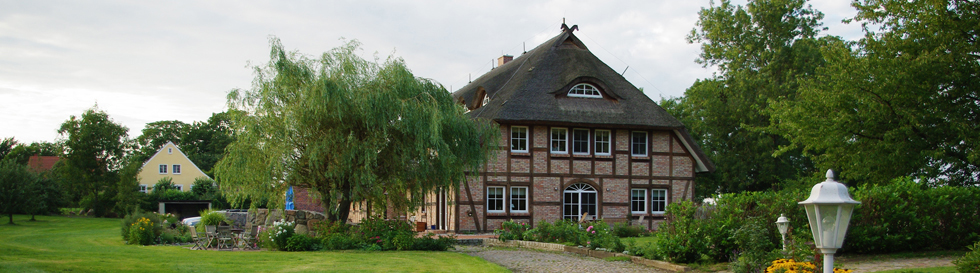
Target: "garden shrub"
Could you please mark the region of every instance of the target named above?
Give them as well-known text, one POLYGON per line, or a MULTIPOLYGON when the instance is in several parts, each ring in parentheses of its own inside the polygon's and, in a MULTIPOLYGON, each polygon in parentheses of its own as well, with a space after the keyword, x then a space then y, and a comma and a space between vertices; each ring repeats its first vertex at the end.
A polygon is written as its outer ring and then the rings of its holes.
MULTIPOLYGON (((974 220, 980 217, 980 188, 944 186, 934 187, 906 178, 899 178, 886 185, 866 185, 850 190, 851 195, 861 203, 855 209, 843 247, 837 253, 881 253, 922 250, 958 250, 980 239, 980 221, 974 220)), ((780 236, 773 222, 782 214, 790 219, 790 231, 787 236, 788 256, 798 260, 812 258, 812 251, 803 244, 813 241, 805 210, 797 203, 809 197, 809 189, 791 189, 778 192, 749 192, 722 195, 717 200, 717 205, 697 206, 688 201, 668 205, 666 219, 656 234, 658 244, 648 251, 632 248, 652 258, 684 263, 737 261, 742 249, 752 249, 751 240, 739 240, 736 233, 748 225, 756 225, 760 235, 759 242, 767 244, 773 249, 781 248, 780 236)), ((760 257, 746 257, 743 259, 757 261, 760 257)))
POLYGON ((609 225, 601 221, 579 224, 578 222, 567 220, 559 220, 553 224, 542 221, 536 227, 525 232, 523 237, 527 240, 554 243, 559 243, 582 246, 592 249, 602 249, 615 252, 622 252, 626 247, 619 238, 612 233, 609 225))
POLYGON ((869 253, 880 253, 922 250, 959 250, 980 239, 980 221, 976 221, 980 215, 980 188, 946 186, 932 187, 923 183, 917 183, 909 178, 900 178, 887 185, 864 185, 851 192, 854 198, 862 203, 856 207, 842 252, 869 253))
POLYGON ((666 220, 655 235, 658 243, 651 253, 645 253, 651 258, 683 263, 706 263, 735 261, 742 249, 750 249, 748 240, 737 240, 736 232, 746 225, 751 218, 767 224, 758 225, 758 233, 765 235, 759 238, 769 245, 781 246, 779 234, 774 224, 767 223, 776 221, 781 212, 791 219, 789 240, 796 238, 811 238, 804 210, 796 203, 803 200, 804 193, 797 191, 785 191, 781 192, 748 192, 737 194, 727 194, 717 198, 717 206, 698 206, 689 201, 667 205, 666 220))
POLYGON ((440 237, 436 237, 431 233, 427 233, 424 237, 414 238, 414 244, 412 248, 413 250, 428 251, 445 251, 449 249, 452 245, 456 243, 455 237, 445 236, 440 237))
POLYGON ((200 212, 201 218, 199 222, 196 226, 196 231, 200 234, 205 234, 205 226, 217 226, 222 223, 226 222, 226 215, 222 212, 208 209, 200 212))
POLYGON ((154 233, 154 225, 150 219, 143 217, 141 217, 129 227, 129 234, 127 242, 128 244, 149 245, 153 244, 154 240, 156 237, 154 233))
POLYGON ((268 231, 267 235, 269 248, 273 249, 277 249, 284 250, 288 243, 288 239, 293 236, 295 232, 294 228, 295 226, 295 222, 287 221, 283 220, 275 221, 268 231))
POLYGON ((358 237, 343 233, 330 233, 326 235, 321 235, 321 243, 324 249, 329 250, 341 250, 358 249, 363 247, 364 243, 358 237))
POLYGON ((403 239, 396 243, 396 237, 403 236, 410 236, 414 238, 415 234, 410 224, 405 221, 391 220, 387 220, 375 217, 369 217, 359 224, 357 232, 365 242, 367 247, 371 249, 372 245, 377 245, 382 250, 394 250, 399 248, 395 243, 412 245, 403 239))
POLYGON ((162 231, 161 219, 159 214, 137 210, 123 217, 121 225, 121 234, 124 241, 130 242, 129 236, 132 234, 130 230, 139 219, 145 218, 149 220, 151 224, 151 228, 152 236, 148 237, 152 242, 162 231))
POLYGON ((736 251, 737 259, 729 265, 733 272, 740 273, 761 272, 769 266, 771 261, 781 258, 780 248, 774 245, 770 237, 771 232, 767 232, 766 226, 769 225, 768 221, 759 217, 750 219, 741 227, 736 231, 734 239, 739 247, 736 251))
POLYGON ((307 235, 301 234, 297 234, 293 233, 285 240, 285 244, 281 246, 281 250, 288 251, 308 251, 314 249, 315 240, 307 235))
POLYGON ((957 271, 961 273, 980 273, 980 240, 971 246, 973 247, 968 247, 971 251, 967 253, 962 257, 958 259, 953 262, 956 266, 957 271))
POLYGON ((498 239, 502 241, 515 240, 523 240, 526 232, 530 230, 530 226, 523 222, 505 221, 507 222, 502 223, 501 229, 495 230, 494 233, 498 235, 498 239))

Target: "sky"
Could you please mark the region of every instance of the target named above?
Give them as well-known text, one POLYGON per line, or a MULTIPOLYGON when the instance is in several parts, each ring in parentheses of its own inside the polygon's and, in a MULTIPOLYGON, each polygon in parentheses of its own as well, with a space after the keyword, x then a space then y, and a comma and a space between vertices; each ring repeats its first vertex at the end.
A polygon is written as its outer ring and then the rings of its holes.
MULTIPOLYGON (((238 1, 32 1, 0 0, 0 138, 12 137, 23 143, 60 140, 57 130, 64 121, 96 105, 114 121, 128 127, 131 139, 139 136, 146 123, 163 120, 204 121, 213 113, 226 111, 226 95, 232 88, 250 89, 255 66, 269 62, 269 38, 278 37, 285 48, 314 56, 341 45, 346 38, 362 42, 361 56, 370 59, 392 55, 402 58, 416 76, 431 79, 454 91, 491 69, 499 55, 518 55, 559 34, 562 21, 580 27, 576 34, 597 57, 616 71, 625 71, 624 76, 653 100, 681 96, 698 79, 710 78, 716 69, 695 63, 701 45, 688 43, 686 38, 695 26, 700 8, 711 6, 709 0, 685 1, 238 1)), ((825 14, 825 33, 855 40, 861 36, 860 26, 841 24, 841 20, 856 15, 848 0, 813 0, 812 6, 825 14)))

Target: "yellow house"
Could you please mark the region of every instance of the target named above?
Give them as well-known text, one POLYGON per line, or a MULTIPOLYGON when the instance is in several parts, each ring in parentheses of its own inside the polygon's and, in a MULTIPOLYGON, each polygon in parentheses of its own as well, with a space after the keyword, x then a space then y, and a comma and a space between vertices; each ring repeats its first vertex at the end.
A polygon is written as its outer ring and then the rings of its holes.
POLYGON ((201 177, 211 178, 201 171, 173 142, 168 142, 153 156, 144 163, 139 174, 141 192, 147 192, 161 179, 167 177, 171 178, 174 184, 179 190, 186 191, 190 191, 195 179, 201 177))

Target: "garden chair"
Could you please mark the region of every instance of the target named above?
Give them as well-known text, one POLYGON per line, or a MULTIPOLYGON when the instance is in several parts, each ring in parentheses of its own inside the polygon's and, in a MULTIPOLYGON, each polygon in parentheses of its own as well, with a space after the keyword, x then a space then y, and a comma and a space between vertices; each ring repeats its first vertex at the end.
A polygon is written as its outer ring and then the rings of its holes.
POLYGON ((207 243, 205 247, 206 249, 209 248, 214 247, 216 242, 217 242, 217 235, 216 226, 211 225, 207 225, 206 227, 205 225, 206 233, 206 237, 207 243))
POLYGON ((189 227, 189 229, 191 236, 192 241, 195 245, 190 248, 193 250, 197 249, 197 250, 206 248, 202 238, 199 237, 197 233, 196 228, 192 227, 189 227))
POLYGON ((241 237, 240 243, 245 247, 241 249, 258 249, 257 245, 258 227, 257 225, 255 226, 251 226, 251 228, 242 234, 242 239, 241 237))
POLYGON ((217 226, 217 234, 218 248, 227 247, 230 249, 234 247, 234 239, 231 233, 231 226, 217 226))

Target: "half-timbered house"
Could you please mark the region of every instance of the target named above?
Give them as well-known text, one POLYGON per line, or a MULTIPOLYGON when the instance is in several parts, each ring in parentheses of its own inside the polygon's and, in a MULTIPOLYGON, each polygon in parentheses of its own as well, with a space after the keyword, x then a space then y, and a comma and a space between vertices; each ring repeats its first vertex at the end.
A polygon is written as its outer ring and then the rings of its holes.
POLYGON ((692 139, 682 123, 668 113, 622 76, 600 60, 572 33, 578 28, 563 26, 560 34, 518 57, 505 56, 498 58, 498 66, 452 94, 454 98, 468 109, 471 118, 492 120, 501 127, 501 145, 485 168, 461 183, 458 191, 431 194, 419 220, 427 221, 439 229, 462 231, 485 231, 499 228, 502 222, 510 220, 532 224, 585 217, 616 222, 629 220, 652 229, 661 221, 667 204, 692 199, 694 195, 694 180, 697 173, 714 171, 713 165, 692 139))

